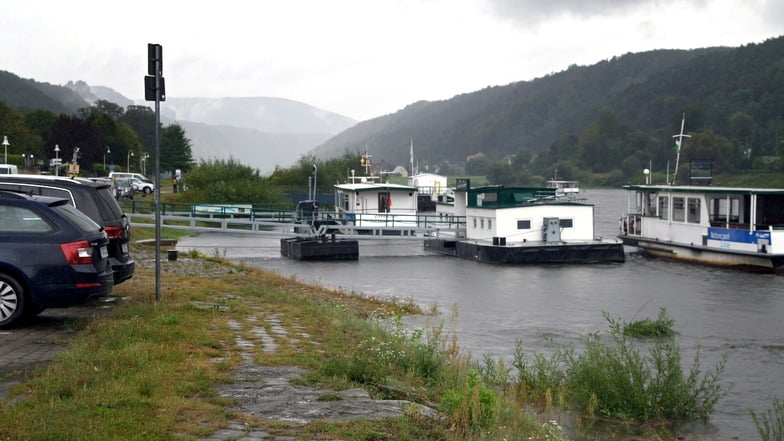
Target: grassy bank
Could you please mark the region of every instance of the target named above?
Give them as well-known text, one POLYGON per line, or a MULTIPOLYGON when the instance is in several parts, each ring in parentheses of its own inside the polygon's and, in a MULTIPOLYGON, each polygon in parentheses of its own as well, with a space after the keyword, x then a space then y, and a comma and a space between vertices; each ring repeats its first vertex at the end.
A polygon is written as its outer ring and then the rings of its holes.
MULTIPOLYGON (((637 371, 646 368, 628 340, 616 340, 616 348, 589 338, 585 358, 565 349, 560 359, 546 359, 537 353, 527 360, 521 347, 513 363, 517 373, 501 360, 473 361, 461 352, 446 323, 436 315, 425 329, 409 331, 400 327, 398 316, 423 313, 413 302, 382 300, 303 284, 293 279, 205 256, 183 255, 178 262, 163 262, 161 301, 156 303, 152 250, 133 245, 139 266, 133 279, 116 287, 114 294, 124 299, 110 314, 82 324, 84 329, 76 339, 33 379, 17 387, 12 393, 26 397, 0 409, 0 440, 193 440, 208 436, 237 419, 269 431, 305 439, 382 440, 477 440, 506 439, 557 440, 565 437, 557 423, 541 421, 521 409, 555 404, 578 409, 593 418, 610 412, 610 400, 589 387, 611 389, 618 376, 596 376, 611 366, 617 374, 630 366, 615 354, 628 355, 637 371), (311 370, 300 380, 303 384, 323 385, 338 389, 358 386, 369 390, 375 398, 404 398, 439 409, 446 418, 436 421, 414 413, 381 421, 319 422, 300 427, 256 420, 229 412, 231 402, 218 396, 216 386, 228 381, 242 359, 229 324, 260 315, 276 317, 284 327, 298 330, 306 339, 289 340, 272 353, 256 350, 253 361, 261 365, 295 365, 311 370)), ((677 362, 671 366, 667 380, 678 379, 677 362)), ((662 354, 677 361, 677 344, 662 354)), ((150 236, 152 230, 136 230, 136 239, 150 236)), ((666 417, 653 410, 645 419, 666 417)), ((692 391, 681 388, 679 396, 688 398, 692 391)))

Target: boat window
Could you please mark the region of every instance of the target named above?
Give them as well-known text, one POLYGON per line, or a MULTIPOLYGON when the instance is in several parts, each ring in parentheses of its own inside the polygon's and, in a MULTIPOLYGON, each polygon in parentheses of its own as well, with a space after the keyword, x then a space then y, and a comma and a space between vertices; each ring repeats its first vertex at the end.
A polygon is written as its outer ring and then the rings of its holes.
POLYGON ((531 220, 518 220, 517 223, 517 229, 520 230, 526 230, 531 229, 531 220))
POLYGON ((657 193, 652 192, 650 193, 645 193, 644 209, 643 213, 648 216, 655 216, 656 212, 656 207, 657 193))
POLYGON ((709 205, 709 217, 712 222, 730 222, 737 223, 739 220, 739 212, 740 202, 738 198, 721 197, 713 199, 709 205), (728 210, 729 212, 729 220, 728 217, 728 210))
POLYGON ((673 197, 672 216, 672 220, 681 222, 685 220, 685 210, 684 204, 685 202, 683 197, 673 197))
POLYGON ((668 219, 669 214, 668 213, 668 208, 669 202, 667 196, 660 196, 659 199, 659 218, 662 219, 668 219))
POLYGON ((573 226, 573 219, 560 219, 560 227, 563 228, 572 228, 573 226))
POLYGON ((692 223, 700 223, 700 218, 701 200, 698 198, 687 198, 687 209, 688 207, 687 216, 687 222, 692 223))
POLYGON ((492 219, 488 219, 488 229, 491 230, 492 230, 492 219))
POLYGON ((475 217, 471 219, 473 219, 473 228, 477 228, 477 220, 475 217))
POLYGON ((483 229, 484 229, 485 221, 484 223, 484 218, 480 219, 480 228, 483 229))

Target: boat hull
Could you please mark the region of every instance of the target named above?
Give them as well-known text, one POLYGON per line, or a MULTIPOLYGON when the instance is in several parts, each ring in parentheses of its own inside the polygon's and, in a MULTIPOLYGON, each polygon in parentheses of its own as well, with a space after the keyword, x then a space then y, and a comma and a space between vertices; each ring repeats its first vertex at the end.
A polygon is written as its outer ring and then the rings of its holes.
POLYGON ((644 254, 674 260, 707 265, 740 269, 761 272, 784 272, 784 255, 758 252, 748 252, 733 250, 724 250, 701 245, 681 244, 635 236, 619 235, 624 245, 637 247, 644 254))
POLYGON ((425 248, 439 253, 482 262, 506 265, 561 264, 578 264, 624 262, 625 258, 622 242, 593 241, 589 242, 563 243, 530 242, 523 244, 499 245, 478 241, 433 239, 425 241, 425 248))

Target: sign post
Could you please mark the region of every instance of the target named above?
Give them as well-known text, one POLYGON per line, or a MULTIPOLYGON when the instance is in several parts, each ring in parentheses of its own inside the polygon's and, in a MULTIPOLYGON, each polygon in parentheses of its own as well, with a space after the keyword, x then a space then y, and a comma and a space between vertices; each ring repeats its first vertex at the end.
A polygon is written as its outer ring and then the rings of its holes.
POLYGON ((155 143, 154 176, 155 185, 154 196, 155 228, 155 259, 156 263, 155 268, 155 295, 156 301, 160 301, 161 260, 160 257, 161 235, 160 190, 160 101, 165 101, 165 83, 162 73, 162 45, 149 43, 148 46, 148 74, 145 78, 145 100, 155 102, 155 124, 154 133, 155 143))

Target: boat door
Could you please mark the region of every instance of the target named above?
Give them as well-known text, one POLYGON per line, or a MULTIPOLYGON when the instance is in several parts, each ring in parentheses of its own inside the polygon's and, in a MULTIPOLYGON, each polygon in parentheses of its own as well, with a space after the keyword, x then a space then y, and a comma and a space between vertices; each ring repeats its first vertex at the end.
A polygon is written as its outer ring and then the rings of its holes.
POLYGON ((390 212, 390 210, 392 203, 390 192, 378 192, 378 213, 386 213, 390 212))

